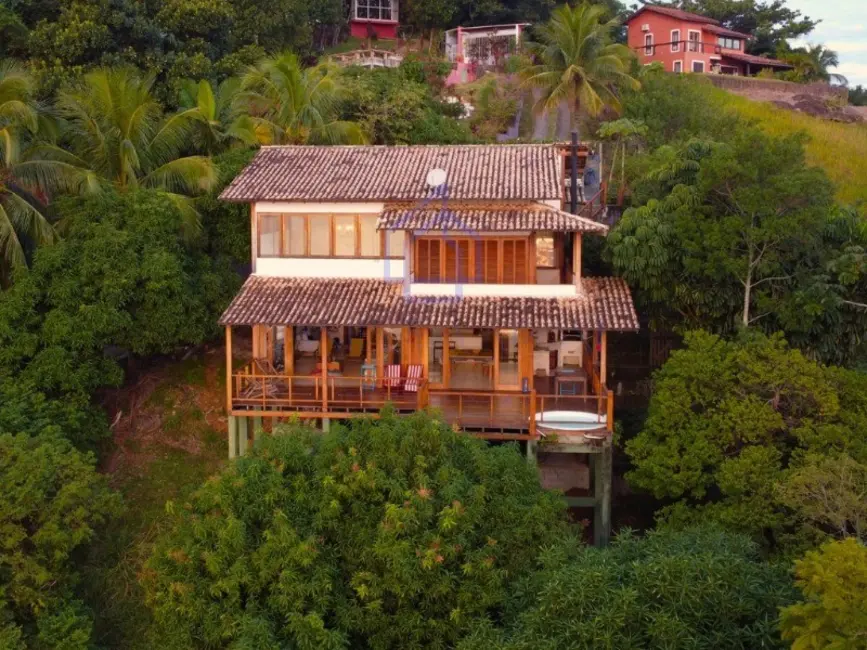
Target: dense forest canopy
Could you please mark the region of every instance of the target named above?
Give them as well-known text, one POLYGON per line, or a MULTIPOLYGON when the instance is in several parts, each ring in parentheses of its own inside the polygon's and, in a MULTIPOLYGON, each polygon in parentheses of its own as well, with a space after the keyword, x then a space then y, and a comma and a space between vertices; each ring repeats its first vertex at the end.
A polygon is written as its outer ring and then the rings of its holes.
MULTIPOLYGON (((838 191, 858 173, 814 165, 804 135, 743 117, 700 79, 639 66, 622 41, 627 6, 615 0, 557 7, 554 0, 405 0, 400 7, 407 54, 397 69, 339 68, 324 55, 348 36, 344 0, 0 0, 0 489, 0 646, 12 648, 176 647, 489 648, 633 647, 670 648, 816 647, 863 638, 867 407, 867 223, 853 193, 838 191), (208 414, 218 425, 219 464, 205 468, 176 443, 183 471, 149 478, 161 483, 218 474, 176 505, 161 498, 141 538, 109 559, 86 557, 91 543, 128 542, 127 510, 97 467, 118 440, 103 399, 141 365, 177 364, 195 351, 219 352, 217 320, 250 268, 249 211, 217 197, 263 144, 398 144, 490 143, 518 121, 521 129, 564 102, 583 138, 605 140, 609 200, 622 216, 606 240, 587 243, 586 267, 627 279, 646 328, 682 335, 683 345, 653 378, 649 406, 620 437, 628 484, 654 504, 656 531, 623 531, 611 549, 588 549, 579 542, 580 529, 512 445, 487 447, 428 415, 355 421, 324 435, 292 422, 225 469, 224 368, 212 373, 221 397, 208 414), (515 21, 535 23, 526 48, 471 86, 445 89, 451 66, 437 46, 446 27, 515 21), (119 627, 114 598, 126 599, 134 611, 119 627), (456 96, 474 103, 470 118, 456 96)), ((786 40, 809 33, 816 22, 778 0, 685 0, 673 4, 757 35, 752 51, 790 57, 797 81, 830 80, 836 56, 821 46, 792 51, 786 40)), ((165 437, 199 430, 166 406, 165 437)), ((142 408, 162 408, 164 397, 156 389, 142 408)))

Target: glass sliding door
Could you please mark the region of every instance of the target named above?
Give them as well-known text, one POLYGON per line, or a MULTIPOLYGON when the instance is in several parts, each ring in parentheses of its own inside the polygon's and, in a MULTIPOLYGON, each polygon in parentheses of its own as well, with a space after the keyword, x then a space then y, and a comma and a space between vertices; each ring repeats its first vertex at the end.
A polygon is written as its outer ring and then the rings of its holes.
POLYGON ((495 360, 496 390, 519 390, 521 386, 521 376, 519 362, 519 334, 517 329, 502 329, 496 331, 495 360))

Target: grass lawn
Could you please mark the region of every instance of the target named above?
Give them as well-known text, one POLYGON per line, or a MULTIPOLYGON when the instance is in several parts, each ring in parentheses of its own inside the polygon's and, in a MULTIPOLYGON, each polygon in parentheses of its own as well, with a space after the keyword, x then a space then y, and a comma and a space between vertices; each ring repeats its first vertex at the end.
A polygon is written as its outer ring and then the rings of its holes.
POLYGON ((739 114, 755 121, 768 133, 782 136, 800 132, 806 133, 810 138, 806 146, 807 157, 810 163, 823 168, 837 187, 837 199, 848 204, 862 203, 862 211, 867 213, 867 129, 866 123, 847 124, 822 119, 762 102, 758 102, 715 88, 711 91, 718 95, 723 103, 739 114))
POLYGON ((91 551, 83 577, 87 603, 98 612, 94 639, 99 647, 143 650, 155 647, 149 638, 150 616, 139 581, 139 575, 162 525, 167 502, 180 502, 226 461, 227 449, 223 405, 225 382, 221 351, 213 350, 189 361, 170 364, 147 373, 132 386, 128 386, 111 397, 123 414, 114 428, 114 443, 103 459, 103 470, 110 474, 112 485, 123 494, 126 507, 123 516, 112 524, 91 551))

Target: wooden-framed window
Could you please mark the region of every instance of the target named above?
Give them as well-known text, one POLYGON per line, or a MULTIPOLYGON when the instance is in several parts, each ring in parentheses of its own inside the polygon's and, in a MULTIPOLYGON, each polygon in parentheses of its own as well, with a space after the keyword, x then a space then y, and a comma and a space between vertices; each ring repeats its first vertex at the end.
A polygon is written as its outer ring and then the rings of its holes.
POLYGON ((537 233, 535 241, 536 257, 536 266, 539 268, 559 268, 559 262, 557 258, 557 250, 554 233, 537 233))
POLYGON ((526 238, 447 238, 419 237, 415 242, 414 269, 415 282, 424 283, 478 283, 501 284, 528 284, 530 280, 530 240, 526 238))
POLYGON ((355 20, 397 20, 393 9, 391 0, 355 0, 355 20))
POLYGON ((671 31, 671 45, 670 52, 675 53, 680 52, 681 46, 681 30, 677 29, 671 31))
POLYGON ((692 61, 692 72, 697 73, 705 73, 705 63, 702 61, 692 61))
POLYGON ((654 54, 654 38, 653 34, 649 33, 645 35, 645 46, 644 51, 645 55, 649 56, 654 54))
POLYGON ((259 236, 258 247, 258 255, 261 257, 276 257, 280 255, 280 250, 281 235, 280 231, 281 225, 281 214, 261 213, 259 217, 258 232, 259 236))
POLYGON ((403 232, 385 232, 377 230, 378 215, 266 213, 258 213, 258 257, 331 257, 379 259, 385 257, 387 239, 390 246, 388 257, 403 258, 403 232))
POLYGON ((721 48, 737 50, 741 50, 741 43, 740 39, 731 38, 725 37, 721 37, 718 39, 718 43, 721 48))

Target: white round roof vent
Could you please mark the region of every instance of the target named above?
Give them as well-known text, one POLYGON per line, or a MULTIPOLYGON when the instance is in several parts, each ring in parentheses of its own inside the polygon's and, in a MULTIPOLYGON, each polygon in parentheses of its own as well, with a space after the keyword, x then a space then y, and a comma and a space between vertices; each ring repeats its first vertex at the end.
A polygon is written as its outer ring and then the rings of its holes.
POLYGON ((447 177, 447 173, 444 169, 436 168, 429 171, 427 175, 426 181, 429 187, 436 188, 445 184, 447 177))

